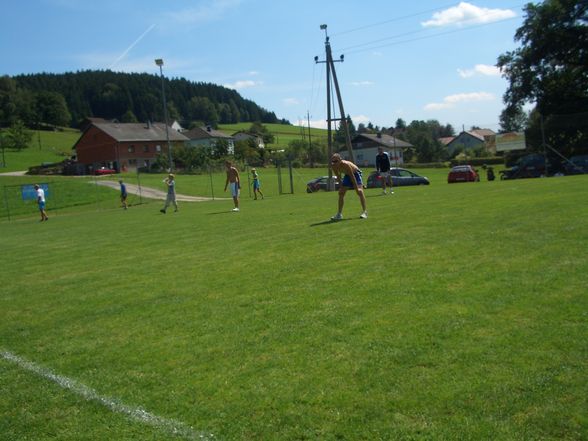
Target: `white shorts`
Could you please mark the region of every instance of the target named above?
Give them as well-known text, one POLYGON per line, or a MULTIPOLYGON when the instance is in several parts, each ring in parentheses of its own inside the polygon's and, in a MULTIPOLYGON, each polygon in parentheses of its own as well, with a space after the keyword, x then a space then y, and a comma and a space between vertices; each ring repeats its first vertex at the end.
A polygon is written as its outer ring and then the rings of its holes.
POLYGON ((390 175, 390 173, 388 172, 379 172, 379 176, 382 178, 388 179, 390 175))
POLYGON ((230 186, 232 197, 238 197, 239 195, 239 187, 237 182, 234 182, 230 183, 230 186))

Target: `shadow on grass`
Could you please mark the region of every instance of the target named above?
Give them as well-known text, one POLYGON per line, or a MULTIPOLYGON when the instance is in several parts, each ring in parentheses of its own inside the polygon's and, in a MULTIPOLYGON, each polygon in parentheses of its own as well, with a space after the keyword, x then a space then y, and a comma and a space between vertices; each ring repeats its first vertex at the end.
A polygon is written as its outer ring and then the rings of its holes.
POLYGON ((324 225, 334 224, 352 220, 353 219, 349 219, 346 218, 335 221, 333 220, 328 220, 316 223, 310 224, 310 227, 314 227, 324 225))
POLYGON ((206 213, 207 215, 211 215, 228 214, 233 213, 231 209, 223 211, 215 212, 206 213))

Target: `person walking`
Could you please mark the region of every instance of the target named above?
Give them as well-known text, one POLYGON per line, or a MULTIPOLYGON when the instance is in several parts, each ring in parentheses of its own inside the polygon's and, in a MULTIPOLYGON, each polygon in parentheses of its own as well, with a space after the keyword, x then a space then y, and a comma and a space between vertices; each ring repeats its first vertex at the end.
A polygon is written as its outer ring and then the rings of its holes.
POLYGON ((175 186, 175 175, 170 173, 164 182, 167 186, 167 194, 165 203, 164 208, 159 211, 165 214, 167 209, 170 204, 173 204, 175 208, 174 212, 178 212, 178 207, 176 199, 175 186))
POLYGON ((237 168, 233 166, 232 162, 227 160, 226 162, 225 160, 226 174, 227 175, 224 189, 225 193, 230 183, 231 194, 233 199, 234 205, 233 212, 239 212, 239 195, 241 186, 240 185, 240 177, 237 168))
POLYGON ((338 213, 330 218, 334 221, 343 219, 342 213, 344 204, 344 198, 348 189, 355 189, 360 201, 362 208, 361 219, 365 219, 368 217, 367 212, 365 195, 363 189, 362 172, 352 161, 343 160, 339 154, 336 153, 331 156, 331 166, 336 175, 337 179, 340 184, 338 195, 338 213), (341 180, 341 174, 344 174, 343 180, 341 180))
POLYGON ((124 184, 122 179, 119 180, 120 188, 120 198, 122 207, 126 210, 128 208, 127 199, 128 195, 126 187, 126 185, 124 184))
POLYGON ((382 182, 382 194, 385 195, 387 194, 386 189, 387 184, 390 189, 390 194, 394 194, 392 187, 392 179, 390 173, 391 163, 388 154, 384 151, 383 147, 378 147, 378 153, 376 156, 376 169, 382 182))
POLYGON ((261 197, 261 199, 264 199, 264 195, 260 189, 260 185, 259 176, 255 168, 252 168, 251 170, 253 182, 252 185, 253 185, 254 199, 254 200, 258 200, 257 194, 258 192, 261 197))
POLYGON ((46 221, 49 219, 45 210, 46 203, 45 198, 45 193, 43 189, 37 184, 36 185, 35 183, 34 188, 36 192, 36 197, 39 210, 41 215, 41 220, 39 221, 46 221))

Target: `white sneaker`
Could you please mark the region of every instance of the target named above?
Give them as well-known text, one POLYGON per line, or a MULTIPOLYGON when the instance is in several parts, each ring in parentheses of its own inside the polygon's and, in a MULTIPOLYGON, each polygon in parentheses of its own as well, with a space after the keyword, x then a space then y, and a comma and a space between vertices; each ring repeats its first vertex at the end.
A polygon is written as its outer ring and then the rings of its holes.
POLYGON ((364 211, 360 216, 361 219, 367 219, 368 216, 367 211, 364 211))
POLYGON ((331 217, 332 222, 333 221, 342 220, 343 218, 341 213, 337 213, 337 214, 331 217))
POLYGON ((386 195, 387 194, 386 190, 383 190, 382 195, 386 195))
POLYGON ((233 208, 232 211, 235 212, 239 212, 240 211, 239 208, 233 208))
POLYGON ((389 193, 391 194, 394 194, 394 191, 392 190, 391 189, 389 193))

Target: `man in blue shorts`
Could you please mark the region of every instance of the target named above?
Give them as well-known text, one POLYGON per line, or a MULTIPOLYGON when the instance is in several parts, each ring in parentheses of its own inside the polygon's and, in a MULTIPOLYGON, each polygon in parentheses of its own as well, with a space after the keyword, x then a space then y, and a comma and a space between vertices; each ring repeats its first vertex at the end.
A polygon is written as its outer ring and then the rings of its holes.
POLYGON ((338 204, 338 212, 330 219, 335 221, 343 219, 342 212, 344 204, 344 198, 348 189, 355 189, 355 190, 359 197, 363 211, 360 216, 361 219, 367 219, 366 199, 363 191, 362 172, 355 164, 347 160, 343 160, 339 154, 334 154, 331 158, 331 166, 337 178, 338 182, 340 182, 338 204), (341 180, 341 174, 344 174, 343 180, 341 180))
POLYGON ((232 161, 225 161, 226 175, 226 181, 224 189, 225 193, 230 183, 231 194, 233 199, 234 205, 233 212, 239 212, 239 206, 240 182, 240 177, 237 168, 233 166, 232 161))
POLYGON ((34 187, 36 193, 37 201, 39 209, 41 216, 41 221, 47 221, 48 219, 47 212, 46 214, 45 207, 45 194, 43 189, 37 184, 35 184, 34 187))

